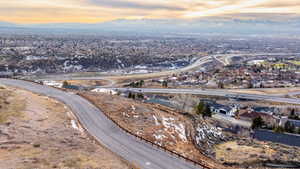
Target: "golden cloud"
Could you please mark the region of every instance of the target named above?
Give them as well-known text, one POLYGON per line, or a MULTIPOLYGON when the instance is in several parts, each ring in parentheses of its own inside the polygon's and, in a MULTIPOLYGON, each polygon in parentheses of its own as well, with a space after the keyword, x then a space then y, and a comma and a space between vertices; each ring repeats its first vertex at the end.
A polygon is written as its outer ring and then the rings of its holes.
POLYGON ((300 0, 287 0, 283 1, 273 0, 202 0, 154 0, 150 1, 130 0, 22 0, 22 4, 19 0, 10 0, 8 1, 0 1, 0 21, 4 21, 22 23, 38 23, 61 22, 84 22, 86 23, 106 21, 121 18, 127 18, 131 19, 140 18, 194 18, 206 16, 221 16, 227 14, 256 13, 296 13, 300 14, 300 0))

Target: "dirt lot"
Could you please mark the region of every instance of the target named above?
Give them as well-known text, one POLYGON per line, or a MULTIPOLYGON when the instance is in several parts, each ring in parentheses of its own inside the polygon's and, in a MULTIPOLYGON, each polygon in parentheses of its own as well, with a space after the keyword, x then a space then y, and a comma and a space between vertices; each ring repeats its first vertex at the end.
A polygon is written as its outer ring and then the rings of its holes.
MULTIPOLYGON (((110 84, 110 82, 106 80, 67 80, 68 83, 72 85, 87 86, 104 86, 110 84)), ((62 83, 64 82, 62 81, 57 81, 62 83)))
POLYGON ((0 115, 1 120, 0 125, 0 168, 28 169, 35 168, 39 169, 60 168, 72 168, 77 169, 86 168, 117 169, 124 169, 129 168, 127 162, 100 145, 87 135, 74 119, 72 114, 69 109, 62 104, 52 99, 34 94, 27 91, 12 88, 0 87, 0 115))
POLYGON ((232 141, 221 144, 215 147, 216 154, 216 158, 224 163, 244 166, 245 168, 251 166, 254 168, 261 165, 262 163, 267 162, 284 164, 285 163, 300 163, 300 148, 296 147, 287 146, 279 144, 267 142, 262 142, 254 140, 246 139, 237 141, 232 141))

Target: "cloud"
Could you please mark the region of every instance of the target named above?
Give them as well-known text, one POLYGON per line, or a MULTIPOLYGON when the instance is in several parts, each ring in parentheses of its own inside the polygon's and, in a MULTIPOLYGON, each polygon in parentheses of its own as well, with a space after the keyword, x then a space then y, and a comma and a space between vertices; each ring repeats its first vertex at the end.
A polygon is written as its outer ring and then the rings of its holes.
POLYGON ((194 18, 197 17, 210 16, 223 14, 232 13, 238 13, 239 11, 239 10, 251 7, 256 6, 265 2, 269 2, 271 0, 235 0, 233 1, 227 0, 226 3, 227 4, 220 7, 215 8, 201 11, 188 11, 185 15, 184 13, 184 17, 194 18))
POLYGON ((281 7, 279 8, 286 7, 292 7, 299 6, 300 8, 300 1, 298 0, 286 0, 282 1, 271 1, 257 5, 256 7, 272 8, 277 7, 281 7))
POLYGON ((224 16, 230 14, 227 18, 236 18, 243 13, 257 13, 259 16, 250 16, 254 18, 261 16, 265 13, 293 13, 300 14, 300 0, 286 0, 282 1, 276 0, 153 0, 149 1, 135 0, 22 0, 22 4, 19 0, 7 0, 9 1, 0 0, 0 21, 23 23, 31 23, 64 22, 84 22, 89 23, 106 21, 123 18, 128 19, 165 19, 184 18, 184 19, 205 17, 212 16, 224 16))
POLYGON ((92 4, 104 7, 117 8, 127 8, 138 9, 155 10, 159 9, 170 10, 176 10, 176 11, 180 10, 184 10, 184 8, 175 6, 176 5, 168 5, 153 3, 148 3, 142 2, 144 3, 138 2, 129 1, 123 0, 88 0, 87 2, 92 4))

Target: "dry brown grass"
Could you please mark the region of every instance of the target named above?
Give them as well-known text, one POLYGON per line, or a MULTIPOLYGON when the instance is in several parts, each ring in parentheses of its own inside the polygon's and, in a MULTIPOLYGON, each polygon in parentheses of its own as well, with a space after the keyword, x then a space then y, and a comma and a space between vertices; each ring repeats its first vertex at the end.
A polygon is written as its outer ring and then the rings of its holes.
POLYGON ((222 144, 218 145, 215 150, 216 152, 216 157, 218 160, 225 161, 229 163, 236 163, 241 164, 245 162, 251 162, 256 161, 256 158, 251 157, 252 154, 257 155, 262 151, 260 148, 256 148, 248 146, 242 146, 237 144, 237 142, 231 141, 233 142, 229 142, 222 144))
MULTIPOLYGON (((88 86, 101 86, 108 85, 110 82, 106 80, 67 80, 68 83, 73 85, 88 86)), ((60 82, 64 82, 62 81, 57 81, 60 82)))
POLYGON ((7 89, 3 87, 1 87, 0 92, 0 124, 3 123, 8 122, 11 116, 12 117, 22 117, 23 115, 23 111, 26 105, 25 104, 23 99, 21 98, 17 98, 17 96, 13 93, 12 89, 7 89))
POLYGON ((255 165, 259 163, 263 163, 266 161, 282 161, 291 162, 289 161, 299 162, 300 157, 299 148, 268 142, 262 142, 255 140, 248 140, 246 141, 232 141, 228 142, 215 146, 216 158, 224 163, 234 164, 245 165, 245 164, 251 166, 255 165))

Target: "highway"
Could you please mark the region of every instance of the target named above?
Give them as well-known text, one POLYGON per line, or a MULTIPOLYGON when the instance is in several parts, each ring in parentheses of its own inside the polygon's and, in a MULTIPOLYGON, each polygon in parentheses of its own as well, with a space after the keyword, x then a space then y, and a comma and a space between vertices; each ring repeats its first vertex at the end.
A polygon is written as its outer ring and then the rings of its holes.
POLYGON ((66 92, 53 88, 46 86, 39 85, 31 82, 9 79, 0 79, 0 85, 5 85, 12 86, 24 89, 56 99, 66 104, 72 111, 76 115, 82 126, 104 146, 113 152, 117 154, 129 162, 133 162, 139 166, 143 169, 190 169, 201 168, 193 164, 182 159, 178 158, 151 145, 139 140, 133 136, 126 133, 111 121, 97 108, 89 102, 81 97, 72 93, 66 92))
POLYGON ((226 65, 231 64, 229 60, 233 57, 240 56, 238 57, 259 56, 278 56, 283 55, 281 56, 292 55, 300 55, 300 53, 240 53, 238 54, 214 54, 198 58, 195 62, 185 67, 173 70, 166 70, 164 71, 145 74, 134 74, 126 75, 98 76, 80 76, 75 77, 71 74, 63 74, 51 75, 47 75, 43 77, 36 78, 34 79, 43 80, 107 80, 111 83, 106 87, 111 86, 111 87, 116 85, 115 79, 131 79, 138 78, 147 79, 164 76, 170 75, 178 73, 190 71, 200 67, 214 60, 215 59, 217 60, 224 65, 226 65))
POLYGON ((167 94, 188 94, 201 95, 214 96, 218 96, 230 98, 246 99, 255 100, 268 101, 282 103, 295 104, 299 104, 300 106, 300 99, 292 98, 286 98, 281 96, 273 95, 266 95, 250 94, 236 93, 223 90, 193 89, 177 89, 163 88, 165 89, 159 88, 105 88, 120 91, 128 91, 142 93, 146 93, 167 94))
POLYGON ((300 91, 294 91, 296 92, 291 92, 287 94, 292 97, 300 95, 300 91))

